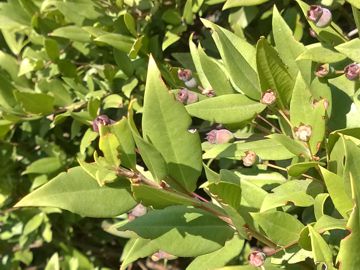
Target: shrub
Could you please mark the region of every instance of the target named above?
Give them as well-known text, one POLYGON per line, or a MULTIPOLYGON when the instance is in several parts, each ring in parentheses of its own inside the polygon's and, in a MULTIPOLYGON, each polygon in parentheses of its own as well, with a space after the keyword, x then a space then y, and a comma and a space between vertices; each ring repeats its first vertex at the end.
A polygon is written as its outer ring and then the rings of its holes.
POLYGON ((309 5, 299 0, 293 2, 251 1, 214 0, 202 1, 96 1, 74 0, 62 1, 10 0, 0 4, 1 31, 0 92, 0 117, 1 161, 0 202, 2 209, 0 238, 1 268, 20 269, 27 266, 42 269, 116 269, 121 251, 121 269, 136 265, 142 269, 325 269, 358 270, 360 171, 357 165, 360 160, 360 129, 359 116, 360 42, 356 35, 360 19, 358 1, 333 1, 330 6, 309 5))

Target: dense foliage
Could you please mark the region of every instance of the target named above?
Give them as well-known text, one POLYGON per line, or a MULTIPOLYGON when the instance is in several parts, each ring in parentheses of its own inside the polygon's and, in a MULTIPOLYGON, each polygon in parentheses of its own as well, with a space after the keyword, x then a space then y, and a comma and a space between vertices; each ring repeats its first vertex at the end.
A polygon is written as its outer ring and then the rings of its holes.
POLYGON ((207 269, 238 270, 263 269, 332 269, 359 270, 360 230, 360 60, 360 2, 355 0, 290 1, 248 0, 8 0, 0 3, 0 269, 119 269, 170 269, 202 270, 207 269))

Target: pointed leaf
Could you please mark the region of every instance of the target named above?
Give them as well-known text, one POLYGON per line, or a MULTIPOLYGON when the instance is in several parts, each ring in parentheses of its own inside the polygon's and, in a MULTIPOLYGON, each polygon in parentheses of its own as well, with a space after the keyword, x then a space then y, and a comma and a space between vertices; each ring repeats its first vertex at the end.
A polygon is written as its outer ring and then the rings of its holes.
POLYGON ((203 210, 182 206, 172 206, 164 209, 152 211, 147 214, 136 219, 120 228, 119 230, 129 230, 134 232, 143 238, 152 239, 157 246, 162 250, 176 256, 191 257, 197 256, 209 253, 219 249, 224 246, 225 242, 233 236, 234 232, 225 222, 203 210))
POLYGON ((101 187, 80 167, 71 168, 67 173, 61 173, 49 182, 26 196, 19 202, 14 207, 24 207, 28 206, 39 207, 58 207, 78 214, 83 216, 94 217, 113 217, 128 211, 136 205, 136 201, 133 199, 128 190, 129 186, 125 180, 117 182, 107 186, 101 187))
POLYGON ((187 111, 190 115, 212 122, 227 124, 240 123, 244 121, 249 120, 255 117, 259 113, 267 107, 265 105, 254 101, 241 94, 230 94, 211 98, 200 101, 186 106, 187 111))
POLYGON ((291 97, 294 84, 294 79, 292 78, 284 64, 278 55, 277 51, 269 44, 265 38, 260 38, 257 44, 257 50, 256 54, 258 75, 259 77, 262 92, 272 89, 277 95, 277 103, 281 109, 288 108, 291 97))
POLYGON ((326 264, 326 269, 336 269, 333 267, 332 256, 332 252, 329 246, 328 245, 318 232, 315 231, 312 226, 308 225, 311 242, 312 250, 314 258, 315 263, 319 263, 321 262, 326 264))
POLYGON ((151 255, 158 251, 158 249, 156 245, 155 245, 153 241, 146 239, 138 238, 133 241, 129 240, 131 241, 131 246, 129 250, 127 250, 122 262, 120 269, 121 270, 125 270, 129 264, 141 258, 143 258, 151 255))
POLYGON ((154 208, 159 209, 174 205, 186 205, 190 206, 199 204, 197 200, 187 197, 182 194, 175 191, 169 191, 159 188, 143 185, 138 185, 134 184, 132 187, 133 194, 135 199, 141 203, 146 206, 151 206, 154 208))
POLYGON ((153 145, 149 143, 141 137, 139 133, 133 120, 133 112, 131 108, 129 108, 128 118, 129 126, 133 136, 135 142, 141 156, 147 168, 151 173, 154 178, 157 182, 161 182, 167 175, 167 171, 166 164, 164 159, 157 149, 153 145))
MULTIPOLYGON (((294 37, 292 32, 290 28, 285 21, 281 16, 275 5, 274 6, 273 10, 272 29, 276 46, 276 48, 283 62, 288 66, 290 75, 294 78, 296 78, 298 72, 300 67, 303 67, 303 65, 299 65, 296 61, 297 57, 306 50, 303 44, 297 41, 294 37)), ((310 70, 311 66, 311 62, 307 61, 306 65, 310 70)))
POLYGON ((284 212, 274 211, 267 211, 269 212, 256 213, 252 214, 254 219, 260 226, 271 240, 278 245, 283 246, 287 245, 296 241, 299 239, 300 233, 304 226, 302 223, 293 216, 284 212))
POLYGON ((209 23, 203 20, 203 22, 206 26, 210 25, 210 27, 214 29, 213 37, 218 48, 222 59, 223 59, 226 68, 234 85, 250 98, 259 100, 260 96, 260 92, 258 79, 255 70, 251 66, 246 59, 241 53, 233 44, 227 35, 217 26, 209 23))
POLYGON ((261 212, 291 203, 297 206, 304 207, 310 206, 314 204, 314 197, 322 191, 322 185, 318 183, 308 179, 309 180, 293 180, 285 183, 279 186, 272 190, 272 193, 267 194, 262 204, 261 212))
POLYGON ((229 262, 239 254, 243 248, 244 240, 240 239, 236 234, 234 238, 226 242, 224 247, 214 252, 204 255, 198 257, 193 260, 188 266, 185 270, 200 270, 198 269, 207 270, 216 269, 225 265, 229 262))
POLYGON ((192 120, 181 103, 175 100, 168 90, 161 78, 160 72, 156 65, 155 61, 151 58, 149 64, 145 93, 144 104, 144 110, 142 122, 143 131, 143 135, 146 140, 152 143, 155 147, 162 155, 167 163, 169 175, 174 179, 188 191, 193 191, 196 186, 196 182, 200 174, 202 169, 201 148, 199 134, 197 133, 190 133, 188 129, 192 120))
POLYGON ((349 211, 353 208, 353 204, 349 196, 346 194, 344 186, 344 180, 339 176, 333 173, 322 167, 319 168, 321 172, 328 191, 333 202, 335 207, 344 218, 348 217, 348 215, 349 211))

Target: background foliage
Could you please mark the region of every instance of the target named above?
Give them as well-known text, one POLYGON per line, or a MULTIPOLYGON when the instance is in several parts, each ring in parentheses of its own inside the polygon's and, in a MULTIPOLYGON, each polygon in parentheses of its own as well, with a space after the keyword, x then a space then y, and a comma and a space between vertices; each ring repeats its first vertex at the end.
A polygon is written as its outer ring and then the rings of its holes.
POLYGON ((0 269, 117 269, 123 260, 122 269, 128 266, 138 269, 257 269, 247 264, 250 248, 273 247, 265 264, 267 269, 325 269, 358 269, 359 203, 359 146, 360 133, 359 80, 348 80, 342 71, 349 64, 360 61, 359 39, 353 30, 360 28, 360 3, 356 0, 330 0, 316 1, 332 10, 332 24, 322 29, 307 19, 308 5, 303 1, 225 0, 152 1, 148 0, 9 0, 0 2, 0 207, 0 269), (200 87, 191 89, 200 101, 184 106, 167 92, 169 88, 175 96, 186 84, 178 78, 178 68, 189 68, 200 87), (210 130, 230 129, 236 141, 212 145, 204 139, 210 130), (148 207, 149 213, 129 223, 129 212, 139 201, 148 207), (304 124, 312 126, 312 135, 307 143, 297 139, 294 128, 304 124), (106 114, 116 122, 93 132, 92 123, 99 114, 106 114), (269 88, 276 93, 276 103, 268 107, 259 100, 269 88), (148 258, 160 249, 181 258, 158 261, 148 258), (244 165, 244 156, 249 149, 257 154, 257 163, 249 168, 244 165), (329 74, 324 77, 315 76, 320 64, 328 64, 329 74))

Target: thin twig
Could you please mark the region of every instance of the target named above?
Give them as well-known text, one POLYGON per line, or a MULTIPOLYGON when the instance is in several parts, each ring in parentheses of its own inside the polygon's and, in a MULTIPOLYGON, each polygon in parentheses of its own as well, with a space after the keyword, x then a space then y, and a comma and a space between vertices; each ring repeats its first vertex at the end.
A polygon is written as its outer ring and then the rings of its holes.
POLYGON ((262 121, 266 123, 273 128, 274 128, 275 131, 279 133, 281 133, 283 132, 279 129, 269 121, 265 118, 263 117, 259 114, 258 113, 257 117, 262 120, 262 121))

